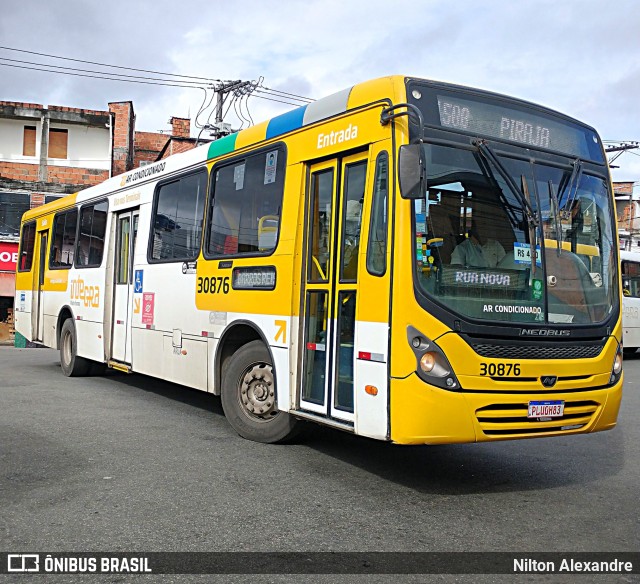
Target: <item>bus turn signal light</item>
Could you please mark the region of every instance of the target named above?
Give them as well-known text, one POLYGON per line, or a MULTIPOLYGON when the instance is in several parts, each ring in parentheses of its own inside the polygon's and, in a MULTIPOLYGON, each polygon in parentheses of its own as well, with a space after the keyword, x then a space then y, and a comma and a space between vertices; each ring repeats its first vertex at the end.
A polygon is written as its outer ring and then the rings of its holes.
POLYGON ((366 385, 365 388, 365 392, 370 395, 375 396, 378 394, 378 389, 376 386, 370 385, 366 385))

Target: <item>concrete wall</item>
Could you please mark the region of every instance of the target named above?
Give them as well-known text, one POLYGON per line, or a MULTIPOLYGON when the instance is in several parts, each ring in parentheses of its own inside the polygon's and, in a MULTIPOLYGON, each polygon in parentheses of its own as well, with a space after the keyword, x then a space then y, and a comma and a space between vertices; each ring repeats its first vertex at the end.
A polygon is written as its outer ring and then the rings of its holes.
MULTIPOLYGON (((59 159, 47 158, 47 164, 53 166, 60 166, 76 168, 87 168, 105 170, 109 170, 111 162, 110 157, 110 132, 108 128, 99 128, 54 122, 50 122, 50 128, 68 129, 67 159, 59 159)), ((41 122, 34 120, 24 120, 0 119, 0 161, 9 162, 17 162, 38 165, 40 161, 41 145, 41 122), (36 126, 36 147, 35 156, 23 156, 24 126, 36 126)))

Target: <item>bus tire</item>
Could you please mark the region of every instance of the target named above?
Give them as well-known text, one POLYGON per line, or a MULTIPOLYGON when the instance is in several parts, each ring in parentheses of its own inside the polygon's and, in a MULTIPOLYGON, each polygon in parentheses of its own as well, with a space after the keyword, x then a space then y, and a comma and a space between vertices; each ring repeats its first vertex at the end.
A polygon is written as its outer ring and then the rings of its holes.
POLYGON ((64 321, 61 329, 59 347, 60 345, 60 355, 61 367, 64 374, 69 377, 78 376, 86 376, 89 372, 91 368, 91 361, 77 355, 77 337, 75 327, 73 320, 69 318, 64 321))
POLYGON ((222 405, 226 418, 239 435, 247 439, 264 443, 275 443, 284 441, 293 437, 297 420, 288 414, 277 410, 276 405, 276 390, 271 358, 268 350, 261 341, 252 341, 239 348, 228 360, 224 369, 221 394, 222 405))

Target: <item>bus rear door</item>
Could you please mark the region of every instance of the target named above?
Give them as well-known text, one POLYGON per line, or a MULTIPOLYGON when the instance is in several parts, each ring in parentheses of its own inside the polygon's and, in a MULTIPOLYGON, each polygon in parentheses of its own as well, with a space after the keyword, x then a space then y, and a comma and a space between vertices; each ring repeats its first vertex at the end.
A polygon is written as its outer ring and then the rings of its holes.
POLYGON ((116 215, 115 262, 113 307, 112 314, 111 359, 126 364, 131 364, 131 330, 133 315, 133 299, 135 282, 133 268, 135 246, 138 226, 139 209, 119 213, 116 215))

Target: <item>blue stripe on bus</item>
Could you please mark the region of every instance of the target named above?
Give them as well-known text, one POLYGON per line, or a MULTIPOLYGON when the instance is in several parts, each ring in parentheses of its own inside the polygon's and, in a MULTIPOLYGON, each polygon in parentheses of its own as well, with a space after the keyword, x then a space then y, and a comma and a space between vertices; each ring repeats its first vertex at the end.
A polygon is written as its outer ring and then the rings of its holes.
POLYGON ((268 125, 266 135, 266 140, 274 137, 299 128, 302 126, 304 116, 307 106, 301 107, 271 119, 268 125))

